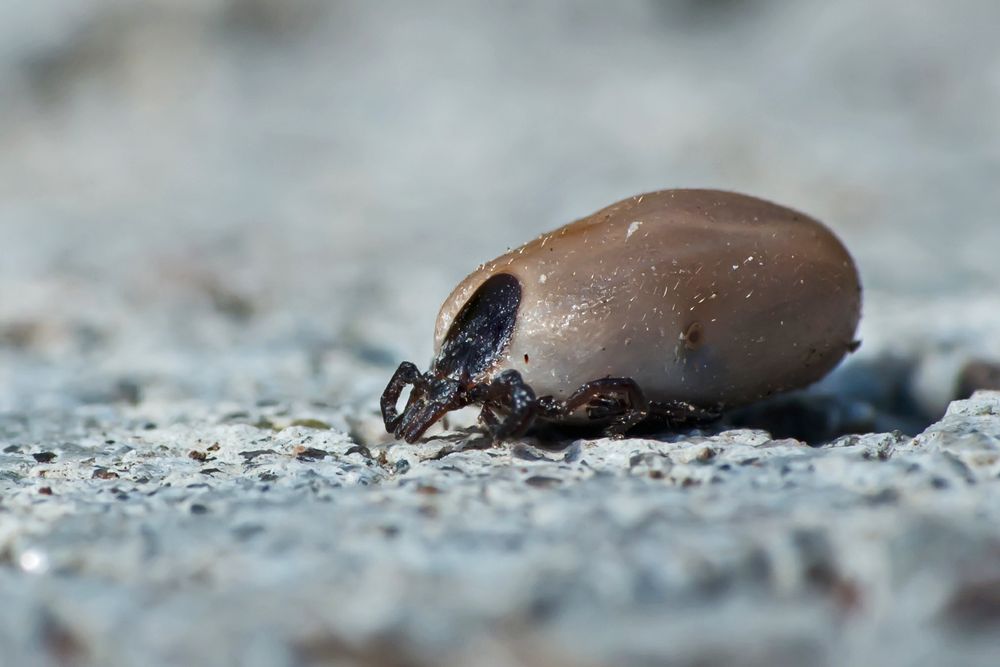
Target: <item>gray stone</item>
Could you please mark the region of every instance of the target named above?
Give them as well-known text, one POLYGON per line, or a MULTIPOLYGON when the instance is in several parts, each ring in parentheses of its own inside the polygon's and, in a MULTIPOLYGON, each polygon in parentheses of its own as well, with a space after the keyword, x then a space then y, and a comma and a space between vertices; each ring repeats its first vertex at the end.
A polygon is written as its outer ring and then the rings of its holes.
POLYGON ((289 0, 39 0, 0 6, 0 495, 0 666, 263 665, 995 665, 1000 647, 1000 394, 986 391, 953 403, 967 362, 1000 360, 998 139, 999 4, 791 0, 484 4, 289 0), (680 186, 729 187, 795 206, 829 223, 857 256, 866 288, 860 350, 817 387, 702 430, 622 439, 534 437, 494 446, 475 426, 475 410, 456 414, 416 446, 393 442, 378 418, 377 398, 399 360, 427 364, 435 311, 453 285, 481 260, 639 190, 680 186))

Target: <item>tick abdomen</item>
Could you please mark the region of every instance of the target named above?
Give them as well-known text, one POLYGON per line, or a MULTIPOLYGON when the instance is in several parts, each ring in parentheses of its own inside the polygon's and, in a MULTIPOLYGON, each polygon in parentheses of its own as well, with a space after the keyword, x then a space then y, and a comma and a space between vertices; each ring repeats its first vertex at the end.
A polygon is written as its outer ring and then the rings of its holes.
POLYGON ((816 381, 837 364, 851 346, 860 311, 860 288, 856 269, 846 249, 827 228, 804 214, 749 196, 707 190, 670 190, 632 197, 540 237, 482 266, 457 287, 440 312, 436 332, 437 351, 458 311, 488 277, 503 273, 516 277, 523 291, 509 347, 489 373, 517 369, 536 394, 563 399, 584 383, 607 376, 634 378, 650 400, 733 406, 816 381))

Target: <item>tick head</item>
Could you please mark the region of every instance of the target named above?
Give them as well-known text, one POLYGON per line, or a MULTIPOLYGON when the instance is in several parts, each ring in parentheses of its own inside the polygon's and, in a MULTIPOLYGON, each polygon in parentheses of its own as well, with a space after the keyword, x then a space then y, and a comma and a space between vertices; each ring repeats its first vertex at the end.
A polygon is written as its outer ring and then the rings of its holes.
POLYGON ((468 404, 469 400, 458 381, 446 377, 442 378, 435 377, 428 373, 423 377, 423 381, 414 385, 404 410, 400 416, 393 432, 394 436, 409 443, 415 443, 428 428, 442 418, 447 412, 461 408, 468 404))

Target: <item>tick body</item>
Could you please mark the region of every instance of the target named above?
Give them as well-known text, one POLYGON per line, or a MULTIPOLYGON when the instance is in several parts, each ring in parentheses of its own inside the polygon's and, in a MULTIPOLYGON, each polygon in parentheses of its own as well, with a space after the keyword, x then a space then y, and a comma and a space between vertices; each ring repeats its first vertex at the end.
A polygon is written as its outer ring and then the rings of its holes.
POLYGON ((852 350, 861 307, 861 289, 855 265, 846 249, 826 227, 801 213, 753 197, 713 190, 669 190, 631 197, 538 238, 480 267, 456 287, 440 309, 435 332, 435 357, 429 371, 421 375, 412 364, 402 364, 383 394, 382 407, 387 430, 411 443, 447 411, 473 403, 483 404, 481 419, 496 438, 520 434, 536 420, 603 423, 618 433, 651 416, 675 423, 712 418, 723 410, 816 382, 852 350), (405 384, 414 384, 406 409, 399 415, 395 404, 405 384))

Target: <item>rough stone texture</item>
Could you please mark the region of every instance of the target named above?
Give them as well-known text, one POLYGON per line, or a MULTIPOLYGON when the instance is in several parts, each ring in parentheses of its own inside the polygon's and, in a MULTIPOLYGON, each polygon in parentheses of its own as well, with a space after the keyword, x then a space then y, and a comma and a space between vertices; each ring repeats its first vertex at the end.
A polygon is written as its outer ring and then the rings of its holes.
POLYGON ((533 5, 285 0, 39 0, 0 9, 0 580, 0 665, 656 665, 996 665, 1000 642, 1000 392, 951 403, 967 360, 1000 360, 999 188, 1000 5, 986 0, 954 3, 780 1, 552 2, 533 5), (737 415, 712 430, 621 440, 526 440, 493 448, 472 428, 475 413, 458 414, 428 442, 409 447, 390 442, 376 418, 376 398, 398 360, 427 361, 435 310, 452 285, 479 262, 536 234, 634 192, 668 186, 724 187, 773 198, 828 221, 856 254, 867 289, 860 352, 812 391, 737 415))
POLYGON ((998 645, 992 625, 1000 614, 1000 392, 983 392, 952 405, 944 419, 914 438, 895 433, 845 436, 819 449, 750 429, 676 435, 661 439, 587 440, 488 447, 479 436, 455 434, 410 447, 367 448, 319 419, 340 420, 335 409, 281 404, 242 412, 184 410, 151 423, 140 408, 80 408, 57 418, 6 419, 0 488, 3 499, 0 641, 10 665, 30 664, 30 657, 47 653, 53 662, 105 664, 383 664, 657 664, 667 656, 684 664, 862 663, 989 664, 998 645))

